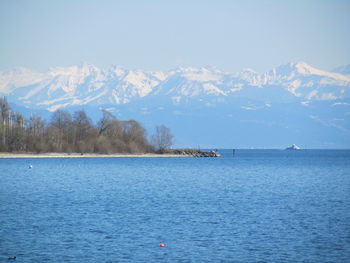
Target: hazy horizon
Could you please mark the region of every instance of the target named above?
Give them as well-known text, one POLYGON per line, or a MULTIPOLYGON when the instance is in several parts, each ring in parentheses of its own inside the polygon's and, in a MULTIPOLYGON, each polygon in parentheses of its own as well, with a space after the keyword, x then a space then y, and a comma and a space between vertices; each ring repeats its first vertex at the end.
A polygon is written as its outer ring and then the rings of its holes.
POLYGON ((196 1, 137 1, 81 1, 45 1, 35 0, 30 2, 16 0, 0 2, 0 33, 2 37, 0 44, 0 71, 18 67, 25 67, 44 72, 51 67, 60 66, 64 67, 86 62, 104 68, 113 64, 132 69, 140 69, 158 71, 166 71, 180 66, 202 67, 208 65, 214 65, 227 72, 235 72, 245 68, 251 68, 259 72, 264 72, 276 66, 290 62, 303 61, 318 68, 330 71, 334 68, 349 63, 350 59, 350 35, 348 31, 350 23, 350 2, 341 0, 333 1, 259 1, 255 0, 247 1, 196 1))

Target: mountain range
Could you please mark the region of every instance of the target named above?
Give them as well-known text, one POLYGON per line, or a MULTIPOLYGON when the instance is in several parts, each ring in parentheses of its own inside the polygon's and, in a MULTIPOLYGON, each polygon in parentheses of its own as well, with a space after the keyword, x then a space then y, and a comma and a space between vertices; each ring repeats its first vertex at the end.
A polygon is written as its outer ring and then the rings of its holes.
POLYGON ((5 96, 14 108, 26 115, 35 111, 50 112, 60 109, 72 110, 83 109, 96 121, 100 115, 99 109, 107 109, 121 119, 135 119, 142 122, 151 134, 155 125, 164 124, 170 127, 176 136, 175 146, 242 148, 281 148, 293 143, 309 148, 350 148, 350 65, 341 66, 331 71, 320 70, 303 62, 282 65, 262 74, 250 69, 235 73, 225 72, 213 66, 198 68, 179 68, 166 72, 156 72, 140 70, 129 70, 115 66, 103 70, 91 64, 83 64, 79 66, 53 68, 46 72, 37 72, 23 67, 0 72, 0 95, 5 96))

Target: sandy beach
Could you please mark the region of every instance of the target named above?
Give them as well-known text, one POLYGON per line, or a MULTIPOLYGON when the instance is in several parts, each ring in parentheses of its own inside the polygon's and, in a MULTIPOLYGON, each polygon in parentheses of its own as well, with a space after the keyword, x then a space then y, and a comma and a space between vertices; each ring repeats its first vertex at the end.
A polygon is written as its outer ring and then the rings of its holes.
POLYGON ((140 154, 94 154, 88 153, 84 154, 76 153, 42 153, 38 154, 34 153, 0 153, 0 159, 13 158, 161 158, 184 157, 192 157, 189 155, 167 154, 154 154, 150 153, 140 154))

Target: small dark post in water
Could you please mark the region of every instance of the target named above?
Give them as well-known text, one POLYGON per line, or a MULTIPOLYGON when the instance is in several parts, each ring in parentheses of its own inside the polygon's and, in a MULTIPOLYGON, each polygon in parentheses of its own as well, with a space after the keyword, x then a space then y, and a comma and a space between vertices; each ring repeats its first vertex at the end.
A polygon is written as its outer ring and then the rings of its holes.
POLYGON ((233 149, 232 152, 233 156, 232 154, 233 158, 235 154, 235 149, 233 149))

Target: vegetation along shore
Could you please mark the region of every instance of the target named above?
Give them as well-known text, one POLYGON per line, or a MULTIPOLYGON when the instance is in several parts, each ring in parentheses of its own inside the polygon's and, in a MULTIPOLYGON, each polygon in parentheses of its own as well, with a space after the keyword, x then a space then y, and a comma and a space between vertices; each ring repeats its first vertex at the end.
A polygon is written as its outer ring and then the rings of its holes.
POLYGON ((95 126, 84 110, 75 111, 72 115, 69 111, 58 110, 53 113, 49 122, 45 121, 38 115, 33 115, 28 119, 19 113, 12 110, 5 98, 0 98, 0 158, 75 158, 122 157, 219 157, 219 153, 192 149, 183 149, 171 150, 174 137, 169 128, 163 125, 157 126, 154 133, 148 141, 146 132, 140 123, 134 120, 120 121, 112 114, 106 110, 102 110, 102 116, 95 126))

